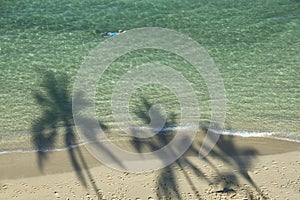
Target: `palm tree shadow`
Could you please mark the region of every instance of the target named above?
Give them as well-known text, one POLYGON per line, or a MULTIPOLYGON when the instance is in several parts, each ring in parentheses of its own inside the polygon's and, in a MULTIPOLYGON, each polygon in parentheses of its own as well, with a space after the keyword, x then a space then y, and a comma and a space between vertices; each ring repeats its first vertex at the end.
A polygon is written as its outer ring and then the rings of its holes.
MULTIPOLYGON (((184 170, 184 166, 188 165, 196 175, 204 177, 203 172, 187 159, 182 157, 172 164, 167 166, 160 171, 157 182, 156 192, 158 199, 181 199, 183 198, 177 185, 177 177, 176 175, 177 171, 173 168, 179 168, 183 173, 185 177, 189 183, 194 192, 197 193, 197 186, 194 185, 189 176, 184 170)), ((143 152, 143 149, 148 149, 152 152, 157 150, 169 144, 175 136, 175 132, 173 128, 175 128, 177 124, 177 120, 176 119, 177 115, 173 113, 169 113, 169 116, 164 126, 156 135, 149 139, 143 139, 132 136, 131 141, 132 146, 139 152, 143 152)), ((148 112, 152 105, 147 99, 141 97, 141 105, 135 113, 145 124, 149 124, 151 121, 151 119, 148 112)), ((164 156, 157 158, 164 162, 164 156)), ((157 118, 163 118, 158 112, 157 114, 157 118)), ((189 140, 190 138, 187 137, 183 139, 189 140)), ((170 155, 175 153, 173 152, 169 152, 170 155)), ((131 131, 136 131, 135 129, 131 131)))
MULTIPOLYGON (((87 164, 80 149, 74 147, 77 143, 74 131, 72 127, 74 124, 73 120, 71 98, 68 91, 69 79, 65 74, 57 76, 48 72, 45 76, 42 86, 43 91, 34 92, 34 97, 43 110, 40 117, 33 123, 32 127, 33 135, 32 140, 38 151, 37 155, 39 168, 42 170, 49 155, 45 151, 55 147, 63 135, 64 146, 68 151, 70 161, 79 179, 83 186, 87 187, 88 183, 91 183, 95 191, 99 191, 90 172, 87 164), (64 127, 62 130, 57 127, 64 127)), ((233 187, 239 184, 238 175, 240 175, 245 179, 258 191, 259 190, 255 183, 248 174, 248 169, 251 167, 253 159, 257 154, 256 150, 249 148, 238 148, 235 143, 233 137, 221 137, 209 156, 211 156, 233 167, 238 172, 220 172, 217 166, 214 165, 208 157, 203 159, 213 169, 220 179, 215 179, 211 177, 207 177, 202 169, 189 160, 185 155, 172 164, 161 170, 157 182, 157 189, 156 191, 158 199, 163 199, 167 197, 178 199, 183 199, 178 186, 177 173, 176 169, 180 169, 190 188, 197 194, 199 190, 198 186, 194 183, 191 176, 195 176, 204 179, 209 184, 214 184, 221 183, 223 188, 214 193, 221 193, 232 192, 237 190, 233 187)), ((153 151, 157 150, 168 144, 173 138, 175 134, 174 129, 167 129, 176 126, 176 115, 171 113, 163 129, 151 139, 142 139, 135 137, 131 137, 131 143, 137 152, 143 152, 145 148, 153 151)), ((142 105, 135 114, 144 122, 148 125, 151 120, 148 112, 152 105, 147 99, 142 98, 142 105)), ((93 120, 88 118, 83 118, 84 122, 81 127, 86 132, 93 131, 93 120)), ((96 143, 97 149, 108 153, 113 160, 118 162, 122 168, 122 164, 102 143, 96 143)), ((199 144, 193 145, 187 150, 186 154, 193 156, 198 156, 199 144)), ((86 100, 78 98, 83 106, 86 100)), ((164 157, 159 157, 160 160, 164 161, 164 157)), ((103 198, 98 193, 98 199, 103 198)), ((81 93, 77 93, 77 97, 80 97, 81 93)), ((198 199, 201 198, 199 193, 198 199)), ((91 134, 92 136, 97 134, 91 134)))
POLYGON ((74 148, 78 143, 75 136, 75 133, 72 127, 74 125, 72 111, 71 97, 68 89, 69 85, 69 77, 65 74, 61 74, 56 76, 51 72, 47 72, 44 77, 43 81, 41 85, 43 91, 34 91, 34 97, 36 101, 42 109, 41 116, 35 120, 32 126, 32 133, 33 131, 32 141, 38 151, 37 153, 38 159, 38 165, 41 171, 43 171, 46 159, 48 159, 47 149, 51 149, 56 148, 57 143, 63 143, 63 147, 67 149, 71 163, 81 183, 85 187, 87 187, 89 181, 97 193, 99 199, 98 189, 93 180, 93 178, 85 159, 80 148, 74 148))
MULTIPOLYGON (((208 158, 202 158, 214 171, 218 178, 208 177, 207 176, 202 169, 189 159, 190 156, 198 157, 199 153, 199 149, 202 144, 192 144, 185 154, 175 162, 161 170, 157 182, 156 192, 158 199, 184 199, 180 192, 180 188, 178 188, 178 182, 177 177, 178 171, 175 169, 179 169, 185 179, 196 196, 197 199, 201 199, 201 194, 199 194, 199 188, 193 181, 193 177, 198 177, 205 180, 208 185, 221 184, 222 188, 223 189, 214 191, 215 194, 221 193, 220 196, 224 193, 237 192, 237 187, 240 183, 239 177, 243 178, 250 183, 253 188, 265 199, 264 197, 255 183, 248 173, 249 168, 252 166, 253 160, 258 153, 255 149, 247 147, 237 147, 232 136, 226 137, 221 136, 208 158), (234 172, 228 171, 229 172, 220 171, 218 167, 210 161, 210 157, 216 159, 227 165, 231 166, 234 172)), ((170 114, 169 120, 167 121, 172 123, 166 123, 164 128, 156 135, 151 139, 142 139, 132 136, 131 141, 132 146, 139 152, 143 152, 143 149, 149 149, 153 151, 157 150, 166 145, 171 141, 175 134, 174 129, 167 129, 170 127, 176 127, 176 122, 175 115, 170 114)), ((149 124, 151 120, 147 112, 150 108, 152 106, 147 99, 141 98, 142 103, 139 110, 134 113, 146 124, 149 124)), ((207 135, 207 121, 199 124, 199 131, 207 135)), ((250 197, 252 195, 251 191, 247 191, 250 197)), ((163 161, 163 157, 159 159, 163 161)))

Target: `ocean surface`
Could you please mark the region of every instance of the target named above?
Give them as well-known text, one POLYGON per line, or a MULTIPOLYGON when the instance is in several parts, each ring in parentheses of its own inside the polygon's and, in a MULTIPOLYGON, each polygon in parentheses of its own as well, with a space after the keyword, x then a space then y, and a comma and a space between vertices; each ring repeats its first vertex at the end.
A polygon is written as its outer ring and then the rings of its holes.
MULTIPOLYGON (((226 119, 223 131, 216 131, 221 134, 239 135, 245 137, 276 137, 300 142, 300 0, 255 0, 251 1, 241 0, 189 0, 147 1, 121 0, 117 1, 99 0, 47 0, 43 1, 35 0, 2 0, 0 7, 0 152, 42 149, 64 149, 81 143, 76 140, 76 130, 67 127, 74 127, 72 112, 72 89, 80 66, 91 51, 108 38, 103 37, 102 32, 109 31, 128 30, 145 27, 159 27, 175 30, 197 41, 210 55, 223 78, 227 100, 226 119), (75 138, 66 143, 60 142, 68 134, 75 138)), ((118 80, 130 69, 148 62, 161 62, 180 72, 190 83, 200 103, 200 124, 208 124, 211 115, 210 98, 205 82, 187 62, 169 53, 153 49, 144 49, 127 54, 115 60, 99 80, 95 98, 96 117, 100 124, 112 134, 116 127, 111 109, 111 95, 118 80)), ((165 129, 173 129, 180 128, 180 104, 173 93, 163 86, 153 84, 138 88, 130 99, 129 110, 134 121, 141 126, 147 125, 150 121, 148 112, 151 106, 159 103, 164 106, 167 116, 165 129)))

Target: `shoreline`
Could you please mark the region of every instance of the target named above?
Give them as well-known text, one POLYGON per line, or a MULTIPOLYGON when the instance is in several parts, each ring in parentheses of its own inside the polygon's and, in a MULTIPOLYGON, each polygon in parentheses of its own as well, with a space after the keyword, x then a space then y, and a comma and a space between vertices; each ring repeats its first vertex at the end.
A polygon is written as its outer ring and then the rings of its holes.
MULTIPOLYGON (((97 160, 82 146, 64 151, 54 151, 42 153, 42 162, 39 158, 40 154, 31 152, 19 153, 0 154, 0 197, 11 199, 53 199, 57 198, 64 199, 141 199, 179 199, 279 199, 300 199, 300 143, 291 142, 272 138, 245 138, 237 136, 222 135, 211 153, 204 159, 198 159, 198 153, 203 137, 196 137, 190 149, 175 163, 160 170, 140 173, 132 173, 122 172, 109 168, 97 160)), ((137 151, 129 140, 119 140, 114 143, 125 150, 137 151)), ((147 146, 142 147, 140 152, 148 152, 147 146)))
MULTIPOLYGON (((26 159, 30 160, 31 166, 34 170, 29 173, 21 174, 21 177, 41 176, 45 173, 47 174, 68 172, 73 170, 69 162, 64 163, 66 164, 61 163, 56 167, 47 167, 42 171, 38 169, 38 164, 37 158, 39 153, 44 154, 48 158, 53 160, 49 162, 52 163, 61 158, 64 160, 68 161, 68 152, 78 150, 82 152, 87 161, 91 165, 88 167, 93 167, 103 165, 100 161, 96 160, 87 150, 84 143, 72 146, 71 148, 66 147, 61 149, 55 149, 47 151, 43 151, 33 150, 12 152, 4 153, 0 153, 0 171, 5 171, 7 164, 5 164, 7 160, 11 160, 10 164, 13 164, 9 166, 11 172, 11 167, 16 167, 16 171, 18 171, 17 168, 24 163, 28 163, 26 159), (34 161, 36 166, 34 168, 34 161)), ((229 152, 231 156, 242 156, 246 154, 245 152, 239 150, 241 149, 250 148, 256 151, 257 156, 271 155, 282 154, 291 152, 300 151, 300 143, 292 141, 284 140, 276 138, 268 137, 246 137, 227 135, 221 135, 216 145, 217 147, 219 142, 223 149, 228 149, 232 152, 229 152), (235 143, 236 148, 235 152, 231 150, 230 144, 232 144, 235 143), (226 145, 228 138, 230 138, 230 143, 226 145)), ((132 140, 121 140, 114 141, 114 143, 120 147, 133 152, 137 152, 136 151, 133 146, 127 144, 132 140)), ((14 171, 12 174, 8 173, 0 173, 0 180, 4 178, 10 179, 18 178, 18 176, 14 171)), ((196 137, 192 145, 193 149, 194 148, 200 149, 200 144, 197 144, 202 141, 203 137, 201 135, 200 137, 196 137)), ((189 148, 184 154, 183 156, 189 156, 196 157, 199 155, 189 148)))
MULTIPOLYGON (((79 136, 76 132, 76 127, 71 125, 71 129, 75 137, 75 142, 71 145, 65 146, 65 138, 66 127, 59 127, 55 129, 51 130, 47 130, 47 132, 53 131, 57 131, 57 139, 53 145, 55 147, 45 147, 40 149, 36 148, 32 141, 33 132, 29 131, 19 131, 11 132, 15 135, 22 135, 21 137, 15 140, 9 141, 3 141, 3 137, 0 146, 0 154, 15 153, 23 153, 30 152, 34 153, 39 152, 48 152, 63 151, 80 146, 84 146, 86 144, 90 142, 86 141, 82 141, 79 136), (17 147, 22 146, 22 149, 17 147)), ((225 136, 231 136, 236 137, 253 139, 257 138, 261 138, 274 140, 286 141, 294 143, 300 143, 300 140, 298 139, 283 137, 279 136, 281 133, 273 132, 261 132, 237 130, 226 130, 228 129, 220 131, 218 130, 213 130, 214 133, 220 135, 220 137, 225 136)), ((116 137, 113 135, 121 136, 123 139, 125 135, 118 129, 111 129, 105 132, 110 139, 116 137)), ((181 128, 177 127, 168 127, 163 129, 160 131, 170 133, 174 131, 174 133, 181 128)), ((203 133, 202 129, 206 127, 202 127, 198 132, 203 133)), ((8 135, 10 133, 5 133, 4 136, 8 135)))

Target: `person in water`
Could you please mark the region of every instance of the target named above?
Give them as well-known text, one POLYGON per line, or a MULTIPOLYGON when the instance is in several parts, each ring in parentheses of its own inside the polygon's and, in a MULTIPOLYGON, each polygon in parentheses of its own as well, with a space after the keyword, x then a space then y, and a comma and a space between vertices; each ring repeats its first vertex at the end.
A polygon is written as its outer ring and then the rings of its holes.
POLYGON ((122 30, 117 31, 119 32, 104 32, 104 36, 107 37, 113 36, 126 32, 122 30))

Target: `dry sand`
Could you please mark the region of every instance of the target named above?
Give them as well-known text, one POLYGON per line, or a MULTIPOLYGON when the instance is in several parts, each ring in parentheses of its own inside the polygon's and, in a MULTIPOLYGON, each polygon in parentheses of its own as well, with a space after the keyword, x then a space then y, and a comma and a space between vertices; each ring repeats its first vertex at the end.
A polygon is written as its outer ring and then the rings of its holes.
MULTIPOLYGON (((41 155, 42 160, 38 159, 38 153, 13 153, 0 155, 0 199, 131 199, 248 199, 300 199, 300 143, 290 142, 268 138, 246 138, 227 136, 223 136, 209 156, 205 159, 199 159, 195 150, 199 149, 199 141, 194 142, 193 147, 177 162, 161 170, 144 173, 130 173, 117 171, 109 168, 93 158, 84 147, 75 148, 71 151, 49 152, 41 155)), ((130 149, 132 145, 129 141, 122 141, 117 144, 130 149)))

